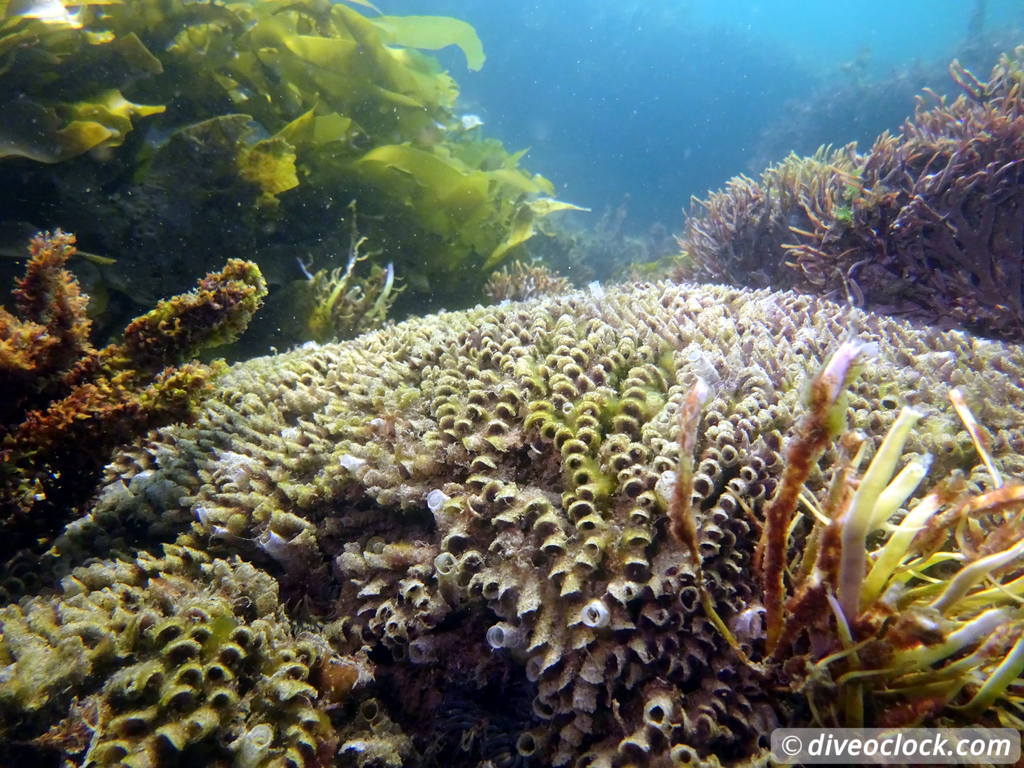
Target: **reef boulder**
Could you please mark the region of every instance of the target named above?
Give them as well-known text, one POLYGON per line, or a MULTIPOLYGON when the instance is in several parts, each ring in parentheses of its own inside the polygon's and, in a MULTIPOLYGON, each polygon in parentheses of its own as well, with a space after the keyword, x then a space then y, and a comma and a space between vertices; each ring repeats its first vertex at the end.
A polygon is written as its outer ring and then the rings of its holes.
MULTIPOLYGON (((782 477, 785 442, 802 411, 802 390, 831 352, 853 333, 875 353, 848 393, 847 418, 871 453, 906 403, 924 415, 903 449, 904 458, 933 454, 933 474, 962 469, 969 488, 985 482, 974 445, 946 398, 955 385, 990 432, 990 452, 1006 475, 1021 474, 1024 428, 1013 404, 1023 402, 1024 349, 958 332, 921 328, 798 294, 695 285, 643 284, 419 318, 339 344, 313 345, 233 366, 195 424, 163 428, 114 459, 92 514, 69 527, 56 545, 63 568, 97 555, 155 547, 160 539, 224 562, 247 561, 275 577, 290 619, 320 656, 364 660, 369 669, 341 707, 323 679, 301 693, 326 719, 306 731, 356 764, 475 765, 486 759, 496 765, 731 764, 764 757, 772 728, 813 721, 798 691, 775 690, 754 661, 764 657, 760 578, 753 566, 765 505, 782 477), (696 435, 692 481, 699 565, 710 603, 738 646, 730 643, 708 615, 692 557, 666 531, 666 512, 679 463, 679 414, 698 379, 709 388, 696 435), (388 730, 357 730, 385 711, 388 730)), ((825 494, 841 450, 833 445, 809 474, 807 493, 825 494)), ((48 703, 49 711, 67 710, 75 696, 102 683, 94 676, 69 681, 48 703)), ((224 718, 215 739, 223 746, 238 742, 245 720, 224 718)), ((12 671, 29 662, 0 639, 0 655, 12 671)), ((295 744, 268 726, 268 745, 295 744)))

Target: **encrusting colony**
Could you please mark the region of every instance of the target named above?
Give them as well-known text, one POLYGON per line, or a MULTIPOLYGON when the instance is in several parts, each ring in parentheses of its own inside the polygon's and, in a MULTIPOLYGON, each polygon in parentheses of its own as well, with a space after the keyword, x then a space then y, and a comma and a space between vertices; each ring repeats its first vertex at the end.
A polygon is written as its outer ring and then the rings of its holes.
MULTIPOLYGON (((125 561, 90 561, 63 578, 64 596, 34 596, 2 611, 0 733, 38 748, 87 749, 97 764, 156 765, 176 751, 225 757, 236 765, 313 765, 336 760, 355 765, 497 765, 687 765, 763 761, 772 727, 816 721, 804 690, 806 648, 796 642, 778 664, 766 648, 761 576, 753 566, 766 504, 779 484, 806 383, 852 331, 875 355, 849 387, 847 417, 871 455, 906 404, 923 416, 897 452, 909 463, 931 453, 933 478, 964 468, 966 494, 990 487, 975 446, 946 397, 954 386, 990 433, 988 449, 1005 476, 1023 475, 1024 429, 1012 404, 1023 402, 1024 353, 1019 347, 904 324, 795 294, 688 285, 640 285, 420 318, 340 344, 308 347, 232 367, 194 425, 165 428, 115 458, 94 510, 68 528, 56 544, 61 563, 124 552, 125 561), (690 478, 699 566, 667 530, 666 513, 681 469, 681 410, 705 386, 690 478), (85 706, 94 712, 78 744, 46 728, 85 706), (237 667, 223 658, 224 648, 248 648, 237 634, 258 640, 237 667), (47 667, 48 654, 64 654, 65 664, 47 667), (177 711, 184 730, 167 730, 177 711)), ((843 461, 843 448, 829 445, 807 476, 804 492, 820 503, 843 461)), ((867 719, 892 721, 884 707, 913 707, 913 693, 892 689, 867 719)), ((809 515, 796 515, 790 548, 811 542, 809 515)), ((984 697, 996 699, 1016 677, 1004 666, 984 697)), ((1021 619, 1009 608, 998 617, 1019 635, 1021 619)), ((965 682, 970 696, 986 679, 965 682)))
POLYGON ((321 639, 296 635, 281 610, 274 578, 246 563, 220 561, 190 547, 169 545, 161 558, 145 555, 132 562, 99 562, 79 569, 63 581, 64 596, 57 606, 38 599, 4 612, 4 655, 18 659, 4 678, 0 706, 20 711, 36 724, 59 720, 39 739, 37 745, 82 754, 83 765, 157 765, 181 752, 187 764, 208 765, 224 746, 234 752, 236 766, 257 766, 276 756, 297 765, 333 743, 327 719, 312 702, 319 697, 321 707, 329 704, 336 687, 325 683, 322 694, 310 683, 345 670, 355 681, 359 666, 336 658, 321 639), (82 697, 82 692, 109 674, 101 693, 82 697), (226 731, 233 733, 230 746, 219 741, 226 731), (77 694, 68 704, 64 690, 77 694))

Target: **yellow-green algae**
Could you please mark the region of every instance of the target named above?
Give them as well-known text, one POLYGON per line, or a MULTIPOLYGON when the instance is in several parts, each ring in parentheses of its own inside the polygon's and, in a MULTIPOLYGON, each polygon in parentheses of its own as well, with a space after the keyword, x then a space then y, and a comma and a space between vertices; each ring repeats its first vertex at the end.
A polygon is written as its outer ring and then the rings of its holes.
POLYGON ((357 198, 366 232, 417 295, 445 297, 457 269, 462 292, 479 290, 489 271, 532 234, 536 219, 570 206, 551 199, 553 184, 518 167, 522 153, 510 154, 496 141, 462 131, 455 113, 458 86, 424 50, 458 45, 472 70, 483 66, 483 47, 472 26, 455 18, 374 16, 370 8, 316 0, 259 0, 213 4, 183 0, 113 0, 84 4, 72 13, 58 1, 49 5, 0 0, 0 105, 11 118, 0 131, 0 161, 23 170, 18 194, 23 216, 43 216, 62 208, 65 220, 54 221, 120 262, 110 278, 133 297, 155 297, 168 290, 167 275, 199 273, 226 250, 257 260, 272 283, 321 242, 342 252, 349 228, 344 206, 357 198), (273 247, 284 241, 294 245, 286 255, 273 247), (88 190, 105 189, 99 199, 88 190))

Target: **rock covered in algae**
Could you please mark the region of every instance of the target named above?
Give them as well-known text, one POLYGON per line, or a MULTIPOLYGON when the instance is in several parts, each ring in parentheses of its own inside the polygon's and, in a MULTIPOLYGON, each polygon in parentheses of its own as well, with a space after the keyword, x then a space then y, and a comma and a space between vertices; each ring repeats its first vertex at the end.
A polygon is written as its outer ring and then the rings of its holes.
MULTIPOLYGON (((848 394, 848 419, 876 447, 904 403, 925 414, 903 452, 934 455, 935 471, 972 470, 980 461, 945 397, 948 387, 957 386, 991 433, 991 453, 1007 473, 1020 473, 1024 429, 1010 404, 1023 402, 1024 351, 1014 346, 903 324, 797 294, 690 285, 639 285, 416 319, 342 344, 306 347, 233 367, 196 424, 163 429, 115 459, 93 513, 68 529, 57 545, 65 562, 172 538, 219 563, 242 557, 276 576, 285 602, 320 654, 366 659, 373 677, 330 714, 314 748, 363 765, 417 764, 514 765, 734 764, 763 758, 773 727, 811 722, 797 692, 774 690, 724 639, 702 606, 694 562, 666 533, 666 508, 678 465, 678 413, 698 378, 710 388, 697 436, 693 481, 698 547, 710 601, 746 653, 755 655, 763 640, 758 576, 751 571, 765 505, 781 476, 783 444, 800 412, 801 391, 809 376, 852 330, 877 353, 848 394), (372 739, 344 735, 369 715, 389 718, 372 739)), ((41 695, 52 712, 69 705, 53 685, 6 704, 42 716, 41 695)), ((37 598, 52 614, 50 634, 31 630, 56 646, 76 619, 59 614, 64 600, 37 598)), ((836 454, 830 449, 806 485, 816 495, 826 488, 836 454)), ((227 750, 239 731, 220 720, 205 743, 227 750)), ((129 660, 113 655, 104 692, 120 684, 129 660)), ((251 710, 273 708, 257 677, 251 710)), ((30 662, 5 648, 8 671, 30 662)), ((269 743, 284 752, 286 730, 275 728, 269 743)), ((322 712, 323 690, 306 691, 322 712)), ((135 600, 152 602, 152 586, 135 600)))
POLYGON ((35 737, 6 755, 18 763, 29 745, 78 757, 87 765, 154 766, 185 757, 203 765, 222 752, 233 756, 235 766, 300 765, 332 753, 338 741, 323 708, 337 704, 360 679, 362 661, 338 657, 322 638, 295 629, 283 613, 275 579, 246 562, 218 559, 186 545, 166 545, 161 557, 145 553, 132 560, 95 562, 77 569, 62 580, 63 599, 31 598, 3 610, 0 655, 5 666, 0 693, 0 724, 6 735, 34 733, 35 737))

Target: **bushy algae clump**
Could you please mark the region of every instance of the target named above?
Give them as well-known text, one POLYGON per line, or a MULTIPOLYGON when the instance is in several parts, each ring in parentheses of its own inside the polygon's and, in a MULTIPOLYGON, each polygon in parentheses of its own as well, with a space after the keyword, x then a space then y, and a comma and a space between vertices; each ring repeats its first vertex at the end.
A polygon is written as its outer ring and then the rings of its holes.
MULTIPOLYGON (((737 765, 766 760, 770 731, 781 724, 1016 724, 1020 717, 1020 500, 1014 478, 1024 476, 1024 427, 1020 418, 1024 357, 1021 347, 903 323, 794 293, 664 284, 610 288, 419 318, 337 344, 315 345, 238 365, 227 372, 195 422, 160 429, 115 455, 93 508, 65 528, 48 554, 8 564, 6 584, 28 570, 61 585, 0 610, 0 620, 20 631, 0 638, 5 677, 19 682, 19 695, 0 699, 1 740, 25 761, 53 748, 73 759, 99 744, 122 741, 108 759, 132 763, 201 755, 243 766, 247 733, 258 727, 266 765, 348 762, 358 765, 737 765), (161 698, 178 667, 161 661, 162 678, 128 702, 118 691, 153 657, 155 624, 142 626, 135 655, 106 654, 103 665, 85 663, 110 628, 166 593, 164 570, 187 605, 204 594, 220 621, 312 650, 286 673, 243 667, 231 686, 241 703, 180 743, 160 736, 172 705, 161 698), (205 584, 206 567, 245 569, 247 584, 275 584, 278 600, 253 613, 244 599, 222 602, 223 583, 205 584), (99 712, 74 742, 52 740, 83 706, 99 712), (67 649, 66 664, 33 666, 46 646, 67 649), (131 702, 151 714, 120 731, 131 702), (162 547, 170 563, 151 566, 146 554, 162 547), (85 632, 79 608, 103 631, 85 632), (115 579, 93 577, 120 564, 115 579)), ((215 656, 217 631, 178 661, 186 679, 215 656)), ((195 676, 185 712, 209 709, 214 686, 195 676)), ((177 604, 157 603, 158 621, 182 621, 177 604)))
POLYGON ((331 266, 316 267, 300 259, 301 278, 290 281, 272 294, 250 327, 250 332, 230 351, 240 358, 265 353, 269 340, 277 350, 310 341, 323 342, 343 340, 387 324, 394 302, 404 289, 404 283, 396 276, 393 263, 379 264, 379 254, 359 231, 356 218, 355 202, 349 205, 350 233, 347 251, 334 257, 331 266))
POLYGON ((962 475, 928 479, 931 454, 914 457, 896 472, 909 435, 923 413, 904 405, 863 472, 857 474, 866 454, 863 435, 847 432, 828 492, 821 501, 805 494, 805 482, 819 454, 837 437, 845 414, 844 392, 865 352, 865 345, 848 340, 811 381, 807 410, 787 451, 779 490, 766 508, 764 532, 757 559, 763 580, 765 634, 764 659, 785 671, 786 683, 805 695, 815 724, 835 726, 910 726, 939 722, 984 723, 1017 728, 1023 723, 1020 697, 1024 667, 1024 618, 1018 594, 1024 581, 1024 485, 1018 480, 1005 485, 985 446, 986 439, 957 388, 948 393, 990 476, 989 491, 967 492, 962 475), (810 523, 790 542, 799 500, 804 503, 810 523), (908 503, 922 483, 928 493, 908 503), (804 670, 794 660, 806 661, 804 670))
POLYGON ((389 263, 385 266, 375 265, 368 276, 361 278, 353 277, 357 265, 369 257, 361 251, 368 238, 359 234, 355 217, 355 202, 349 205, 352 213, 352 227, 346 263, 331 270, 322 269, 308 276, 308 288, 312 301, 306 324, 307 337, 319 342, 353 337, 360 332, 382 325, 400 289, 395 287, 394 265, 389 263))
POLYGON ((1024 48, 1003 56, 984 82, 954 61, 949 70, 964 93, 952 102, 928 92, 919 98, 915 114, 896 135, 882 134, 865 154, 852 145, 838 149, 824 148, 810 158, 791 156, 754 179, 740 176, 704 200, 695 200, 681 239, 676 275, 684 279, 707 278, 748 285, 793 288, 817 294, 846 296, 858 306, 1017 341, 1024 340, 1024 216, 1024 86, 1021 66, 1024 48))
POLYGON ((104 464, 115 447, 155 427, 190 417, 209 390, 211 382, 224 368, 223 362, 207 366, 191 359, 202 349, 232 342, 244 329, 267 292, 259 269, 250 262, 230 259, 222 271, 201 278, 194 292, 168 299, 127 325, 120 340, 97 350, 91 343, 88 300, 64 265, 75 253, 75 236, 58 231, 33 238, 25 274, 14 292, 17 316, 0 307, 0 382, 4 395, 0 411, 0 539, 0 552, 5 558, 23 547, 48 542, 51 535, 82 510, 104 464))
POLYGON ((493 272, 484 287, 484 294, 493 301, 520 301, 552 295, 568 292, 571 288, 569 280, 540 262, 516 262, 493 272))

